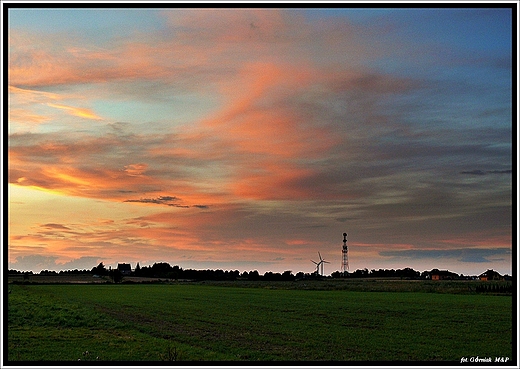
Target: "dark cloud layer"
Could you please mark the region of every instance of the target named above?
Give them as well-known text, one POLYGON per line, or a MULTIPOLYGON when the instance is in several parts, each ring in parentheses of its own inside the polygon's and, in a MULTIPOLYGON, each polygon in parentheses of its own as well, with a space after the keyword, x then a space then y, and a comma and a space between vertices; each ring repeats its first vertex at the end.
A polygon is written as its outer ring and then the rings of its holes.
POLYGON ((511 259, 512 250, 508 248, 464 248, 462 249, 440 249, 436 250, 432 249, 425 250, 417 249, 393 251, 382 251, 378 254, 385 257, 392 257, 398 259, 416 260, 429 259, 435 259, 439 260, 446 259, 455 259, 460 262, 471 263, 487 263, 498 260, 511 259))
POLYGON ((512 174, 512 170, 511 169, 507 170, 491 170, 485 171, 477 169, 475 170, 468 171, 464 171, 460 172, 460 174, 473 175, 477 175, 496 174, 512 174))
POLYGON ((52 223, 49 223, 41 225, 41 227, 52 229, 61 230, 70 230, 70 228, 61 224, 52 223))
POLYGON ((198 204, 192 205, 185 205, 178 202, 182 200, 180 198, 173 196, 160 196, 156 198, 129 199, 125 200, 122 202, 134 203, 155 204, 181 208, 187 208, 194 207, 202 209, 206 209, 210 207, 207 205, 202 205, 198 204))
POLYGON ((161 196, 157 198, 152 198, 132 199, 124 200, 124 202, 148 203, 154 204, 158 204, 172 206, 178 205, 176 203, 172 203, 172 201, 176 201, 180 200, 180 199, 174 196, 161 196))

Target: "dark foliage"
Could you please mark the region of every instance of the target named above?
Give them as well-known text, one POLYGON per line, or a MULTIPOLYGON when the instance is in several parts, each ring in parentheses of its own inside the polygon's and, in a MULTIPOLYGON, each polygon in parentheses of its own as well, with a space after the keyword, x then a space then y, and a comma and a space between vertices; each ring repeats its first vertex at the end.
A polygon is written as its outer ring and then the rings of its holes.
POLYGON ((505 284, 497 284, 493 283, 491 284, 486 283, 476 286, 475 291, 479 293, 508 293, 508 294, 513 292, 513 288, 512 284, 509 283, 505 284))
POLYGON ((109 277, 111 278, 114 283, 119 283, 122 281, 123 277, 122 273, 117 269, 111 269, 108 273, 109 277))

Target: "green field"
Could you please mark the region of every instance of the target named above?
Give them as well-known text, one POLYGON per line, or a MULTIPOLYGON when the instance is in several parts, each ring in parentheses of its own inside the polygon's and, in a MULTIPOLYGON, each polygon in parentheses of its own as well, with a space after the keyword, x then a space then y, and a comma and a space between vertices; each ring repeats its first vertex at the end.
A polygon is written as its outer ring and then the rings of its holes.
POLYGON ((461 357, 513 357, 512 296, 415 292, 372 292, 335 289, 305 289, 269 288, 269 284, 259 288, 179 283, 175 284, 68 285, 64 284, 33 285, 9 284, 7 361, 75 361, 82 360, 105 361, 257 361, 460 361, 461 357))

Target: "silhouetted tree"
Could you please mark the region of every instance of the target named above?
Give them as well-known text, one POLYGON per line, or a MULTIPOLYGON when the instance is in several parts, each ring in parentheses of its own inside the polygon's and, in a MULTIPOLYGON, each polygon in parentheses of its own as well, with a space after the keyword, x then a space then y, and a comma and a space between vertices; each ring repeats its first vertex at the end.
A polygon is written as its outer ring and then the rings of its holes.
POLYGON ((270 271, 269 271, 265 273, 264 274, 263 279, 267 281, 280 281, 284 279, 280 273, 274 273, 270 271))
POLYGON ((240 274, 241 273, 237 270, 230 272, 230 276, 231 280, 235 280, 239 278, 240 274))
POLYGON ((331 272, 331 277, 334 278, 341 278, 343 276, 341 272, 337 271, 336 271, 332 273, 331 272))
POLYGON ((352 273, 351 276, 355 278, 360 278, 367 277, 369 276, 369 272, 367 268, 363 269, 364 270, 359 269, 352 273))
POLYGON ((284 271, 281 277, 282 277, 282 280, 287 281, 292 281, 296 278, 295 277, 292 273, 292 271, 288 270, 289 271, 284 271))
POLYGON ((39 275, 46 276, 57 275, 59 274, 55 271, 43 270, 41 271, 40 271, 39 275))
POLYGON ((172 271, 170 264, 165 262, 162 262, 158 263, 154 263, 152 267, 151 266, 153 276, 155 277, 162 278, 167 278, 169 273, 172 271))
POLYGON ((259 280, 260 278, 260 276, 257 270, 256 270, 249 272, 248 279, 251 280, 259 280))
POLYGON ((180 266, 175 265, 168 274, 168 276, 170 279, 174 279, 176 280, 182 278, 182 268, 178 267, 180 266))
POLYGON ((91 271, 92 274, 102 275, 106 275, 107 273, 107 271, 103 263, 104 262, 100 262, 97 267, 93 267, 91 271))

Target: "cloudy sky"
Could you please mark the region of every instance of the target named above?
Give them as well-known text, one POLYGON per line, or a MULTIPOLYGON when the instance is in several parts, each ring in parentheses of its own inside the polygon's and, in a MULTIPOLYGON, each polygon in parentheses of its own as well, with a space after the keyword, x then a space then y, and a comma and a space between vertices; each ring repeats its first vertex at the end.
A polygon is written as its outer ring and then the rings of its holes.
POLYGON ((8 241, 8 268, 32 271, 92 268, 100 262, 114 267, 119 261, 143 266, 163 261, 184 268, 206 269, 313 272, 318 250, 327 261, 325 275, 341 269, 343 231, 348 233, 350 270, 410 267, 420 271, 436 268, 474 275, 489 269, 512 274, 512 124, 512 10, 507 8, 253 9, 48 9, 12 8, 8 10, 8 241))

